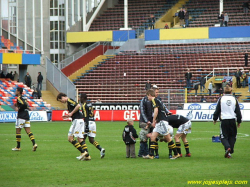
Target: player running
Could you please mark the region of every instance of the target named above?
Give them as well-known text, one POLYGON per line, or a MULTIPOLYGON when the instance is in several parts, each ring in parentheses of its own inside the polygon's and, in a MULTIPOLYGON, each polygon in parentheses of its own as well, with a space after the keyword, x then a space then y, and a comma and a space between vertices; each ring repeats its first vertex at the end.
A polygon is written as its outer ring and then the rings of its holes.
POLYGON ((83 115, 84 123, 85 121, 85 128, 84 137, 85 141, 88 135, 89 142, 95 146, 100 152, 101 158, 104 158, 105 154, 105 149, 101 147, 97 141, 95 141, 96 133, 96 124, 94 118, 94 114, 93 107, 91 103, 87 102, 87 94, 85 93, 81 93, 80 97, 81 107, 83 115))
POLYGON ((57 97, 57 101, 59 101, 62 103, 67 103, 68 111, 69 111, 68 115, 61 116, 64 118, 62 119, 66 119, 70 117, 72 118, 72 123, 69 130, 68 137, 68 141, 76 147, 81 153, 81 155, 77 158, 80 160, 90 160, 91 158, 88 152, 86 142, 85 144, 84 137, 84 125, 83 116, 81 112, 80 111, 80 104, 79 104, 72 99, 68 98, 66 94, 62 93, 59 93, 57 97), (77 136, 78 142, 73 138, 77 136))

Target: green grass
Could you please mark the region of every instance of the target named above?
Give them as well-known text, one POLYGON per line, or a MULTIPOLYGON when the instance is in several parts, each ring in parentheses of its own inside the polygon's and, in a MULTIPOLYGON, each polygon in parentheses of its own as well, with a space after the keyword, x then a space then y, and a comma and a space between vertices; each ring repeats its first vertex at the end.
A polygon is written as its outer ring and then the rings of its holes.
MULTIPOLYGON (((38 147, 36 152, 31 151, 32 145, 23 128, 22 139, 21 145, 22 151, 18 152, 11 151, 11 148, 16 147, 15 136, 15 130, 14 123, 4 123, 0 124, 0 186, 8 187, 15 186, 21 187, 34 186, 70 186, 74 187, 81 186, 129 186, 179 186, 202 186, 200 185, 191 185, 186 182, 193 180, 196 181, 221 181, 223 180, 235 182, 237 180, 247 180, 249 184, 239 185, 235 186, 250 186, 250 180, 249 172, 250 164, 250 160, 249 156, 250 152, 250 122, 244 122, 238 130, 238 137, 235 148, 235 152, 232 159, 225 159, 222 145, 219 143, 212 143, 211 136, 220 134, 218 125, 214 125, 210 122, 193 122, 192 129, 192 133, 188 135, 192 157, 173 160, 168 160, 168 151, 166 143, 159 143, 159 149, 160 159, 150 160, 146 160, 141 158, 131 159, 125 158, 125 147, 121 137, 125 122, 97 122, 97 135, 96 139, 102 147, 106 148, 106 155, 104 159, 100 159, 100 153, 94 146, 87 142, 88 148, 92 158, 92 161, 79 161, 74 157, 79 156, 79 152, 67 141, 67 135, 70 124, 69 122, 41 122, 37 123, 33 122, 31 128, 35 136, 38 147)), ((136 151, 138 154, 139 146, 139 140, 136 144, 136 151)), ((136 122, 135 127, 139 133, 138 123, 136 122)), ((184 147, 181 152, 185 153, 184 147)))

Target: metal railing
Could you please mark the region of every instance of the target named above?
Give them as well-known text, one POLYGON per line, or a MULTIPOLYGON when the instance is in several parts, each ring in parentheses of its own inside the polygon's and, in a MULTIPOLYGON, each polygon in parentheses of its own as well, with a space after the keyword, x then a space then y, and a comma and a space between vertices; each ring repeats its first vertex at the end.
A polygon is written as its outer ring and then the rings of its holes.
POLYGON ((99 45, 103 44, 101 43, 103 42, 97 42, 89 46, 88 47, 81 50, 61 61, 58 65, 58 67, 60 70, 71 64, 73 62, 81 57, 85 54, 87 53, 99 45))
POLYGON ((75 100, 77 99, 77 95, 76 86, 69 80, 67 76, 62 73, 60 69, 57 68, 55 64, 53 64, 46 56, 46 67, 47 79, 54 87, 56 89, 60 92, 61 92, 65 93, 68 97, 73 99, 75 100))

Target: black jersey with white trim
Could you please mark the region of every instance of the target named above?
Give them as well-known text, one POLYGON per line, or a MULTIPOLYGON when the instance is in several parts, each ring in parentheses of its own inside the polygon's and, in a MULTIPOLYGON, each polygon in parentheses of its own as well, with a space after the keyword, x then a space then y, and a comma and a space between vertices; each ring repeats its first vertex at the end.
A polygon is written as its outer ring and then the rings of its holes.
POLYGON ((167 121, 166 109, 164 104, 157 98, 153 98, 152 100, 153 108, 158 108, 158 114, 156 118, 157 123, 158 122, 162 120, 167 121))
POLYGON ((88 123, 88 121, 95 121, 94 118, 94 112, 93 107, 91 103, 83 103, 81 109, 82 109, 83 117, 85 122, 88 123))
POLYGON ((189 119, 181 115, 172 115, 167 117, 170 127, 171 126, 174 128, 179 128, 180 125, 184 124, 189 121, 189 119))
POLYGON ((18 111, 17 118, 19 118, 27 120, 31 119, 29 117, 29 113, 28 104, 26 98, 22 97, 23 96, 18 96, 17 99, 17 103, 18 111))
MULTIPOLYGON (((67 103, 67 105, 69 113, 73 111, 78 104, 77 102, 70 98, 68 98, 67 103)), ((72 122, 74 119, 82 119, 83 117, 82 113, 81 112, 79 108, 79 111, 78 111, 73 114, 71 118, 72 118, 72 122)))

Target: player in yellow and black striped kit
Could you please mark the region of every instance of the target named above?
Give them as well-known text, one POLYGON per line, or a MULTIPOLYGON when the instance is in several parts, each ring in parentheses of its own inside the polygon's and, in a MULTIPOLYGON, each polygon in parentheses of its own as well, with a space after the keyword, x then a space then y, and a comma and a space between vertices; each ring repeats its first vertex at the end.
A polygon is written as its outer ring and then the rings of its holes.
POLYGON ((100 152, 101 158, 104 158, 105 154, 105 149, 101 147, 97 141, 95 141, 96 133, 96 124, 94 118, 94 112, 93 107, 91 103, 87 102, 87 94, 85 93, 81 93, 80 97, 81 107, 85 124, 85 128, 84 139, 86 139, 88 135, 89 142, 95 146, 100 152))
POLYGON ((32 151, 36 151, 37 147, 38 147, 36 143, 35 144, 35 139, 33 134, 30 130, 30 125, 29 108, 27 101, 22 95, 23 91, 23 88, 19 87, 16 90, 17 101, 16 102, 15 107, 17 107, 18 111, 15 127, 16 127, 16 136, 17 146, 11 150, 15 151, 19 151, 21 150, 20 146, 21 142, 21 129, 24 128, 29 137, 33 144, 33 146, 32 151))

